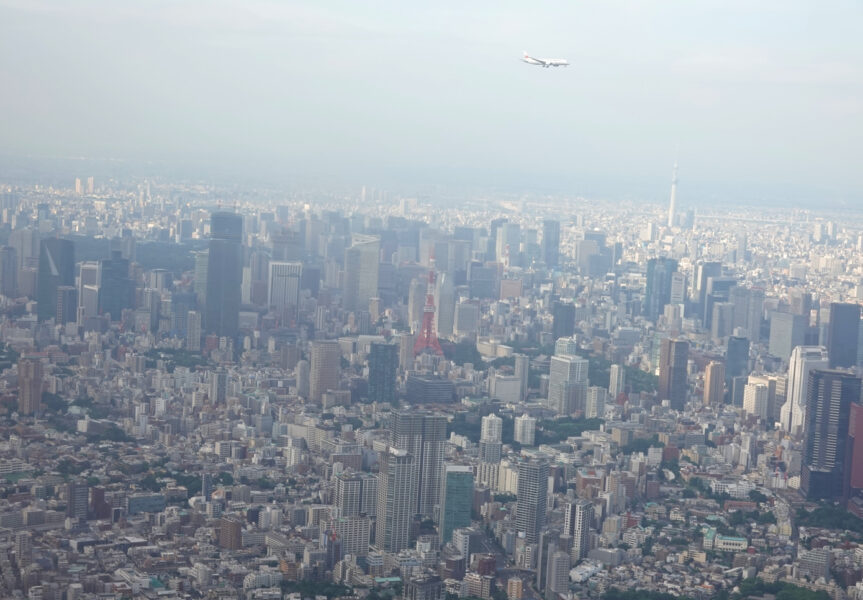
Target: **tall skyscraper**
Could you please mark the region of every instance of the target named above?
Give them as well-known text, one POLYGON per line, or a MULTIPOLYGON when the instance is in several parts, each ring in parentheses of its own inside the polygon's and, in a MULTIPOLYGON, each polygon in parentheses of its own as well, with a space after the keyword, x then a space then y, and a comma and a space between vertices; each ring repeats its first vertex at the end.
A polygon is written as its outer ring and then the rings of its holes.
POLYGON ((743 377, 749 374, 749 360, 750 342, 746 337, 732 336, 728 338, 726 349, 725 372, 726 395, 727 402, 739 407, 742 406, 742 388, 734 388, 734 382, 735 378, 743 377))
POLYGON ((37 359, 22 358, 18 363, 18 412, 22 415, 32 415, 38 413, 41 408, 41 401, 43 381, 43 373, 41 361, 37 359))
POLYGON ((18 292, 18 258, 16 249, 11 246, 3 246, 0 250, 0 294, 7 297, 13 298, 17 296, 18 292))
POLYGON ((514 354, 514 375, 519 379, 521 386, 521 393, 520 398, 522 402, 527 398, 528 393, 529 375, 529 368, 530 360, 528 356, 523 354, 514 354))
POLYGON ((55 323, 60 324, 75 323, 77 320, 78 294, 76 286, 58 286, 57 291, 57 302, 55 318, 55 323))
POLYGON ((517 533, 523 534, 527 543, 531 544, 537 542, 539 533, 545 524, 548 488, 549 464, 545 459, 527 459, 518 464, 518 494, 515 519, 517 533))
POLYGON ((564 337, 571 337, 575 331, 575 305, 571 303, 555 302, 552 309, 553 324, 552 325, 552 332, 554 340, 564 337))
POLYGON ((236 338, 239 326, 239 314, 241 299, 243 256, 242 240, 243 232, 243 220, 241 215, 228 212, 216 212, 211 215, 210 236, 207 264, 207 273, 204 327, 206 334, 215 334, 221 337, 236 338))
POLYGON ((692 285, 693 285, 691 298, 695 305, 695 314, 701 316, 704 312, 708 283, 708 280, 712 277, 720 277, 722 270, 720 262, 701 262, 696 265, 695 274, 693 278, 692 285))
POLYGON ((531 446, 535 444, 535 439, 536 419, 525 414, 514 419, 514 440, 522 445, 531 446))
POLYGON ((678 166, 676 161, 673 168, 673 170, 668 216, 667 226, 670 228, 675 225, 676 197, 677 182, 678 180, 677 176, 678 166))
POLYGON ((310 383, 309 398, 312 402, 320 403, 323 395, 327 390, 339 388, 341 377, 341 350, 337 341, 333 340, 316 340, 311 343, 310 383))
POLYGON ((471 467, 460 465, 446 465, 444 470, 440 509, 440 522, 439 533, 441 545, 445 544, 452 539, 453 529, 471 526, 471 510, 473 503, 473 491, 474 487, 473 471, 471 467))
POLYGON ((37 284, 37 315, 40 322, 56 317, 57 301, 57 290, 59 286, 75 286, 74 269, 75 262, 73 241, 56 238, 49 238, 41 241, 40 248, 37 284))
POLYGON ((625 391, 625 370, 623 366, 618 364, 614 364, 610 366, 609 387, 609 395, 612 402, 616 402, 618 396, 625 391))
POLYGON ((717 361, 711 361, 705 369, 703 393, 703 401, 706 406, 717 406, 724 403, 725 369, 724 363, 717 361))
POLYGON ((399 360, 398 352, 399 348, 395 344, 379 343, 371 343, 368 361, 369 369, 368 392, 369 402, 383 402, 395 404, 397 400, 397 393, 396 378, 399 360))
POLYGON ((785 361, 789 359, 794 348, 804 344, 806 330, 808 323, 808 317, 789 313, 777 312, 771 312, 770 317, 769 342, 768 349, 770 354, 785 361))
POLYGON ((542 249, 542 257, 547 267, 557 267, 559 263, 560 232, 560 221, 549 219, 543 219, 543 226, 542 249))
POLYGON ((860 402, 861 386, 860 378, 842 371, 813 370, 808 380, 800 490, 809 499, 839 499, 847 496, 846 449, 848 439, 851 404, 860 402))
POLYGON ((442 468, 445 455, 447 417, 408 409, 394 411, 391 416, 390 433, 390 445, 394 448, 409 452, 413 457, 414 470, 413 475, 414 481, 413 488, 416 493, 413 499, 413 513, 432 517, 435 505, 440 501, 442 468))
POLYGON ((338 510, 340 516, 347 517, 364 515, 375 517, 377 508, 378 478, 368 473, 342 472, 335 479, 335 494, 334 505, 338 510))
POLYGON ((381 454, 378 478, 378 491, 375 546, 381 551, 396 553, 409 547, 410 529, 415 512, 416 498, 416 480, 414 476, 414 457, 407 451, 391 447, 381 454))
POLYGON ((130 276, 128 259, 123 258, 120 251, 114 250, 110 259, 100 261, 98 271, 100 279, 98 297, 99 313, 103 315, 110 315, 111 320, 115 322, 120 320, 122 316, 122 310, 132 308, 135 294, 134 283, 130 276))
POLYGON ((380 236, 353 234, 351 247, 345 250, 345 272, 342 304, 346 311, 368 310, 370 299, 378 296, 378 272, 380 260, 380 236))
POLYGON ((270 262, 268 283, 269 297, 269 306, 273 308, 285 324, 297 319, 298 313, 302 271, 302 263, 296 262, 270 262))
POLYGON ((688 342, 674 339, 663 339, 661 345, 659 371, 659 383, 658 392, 660 400, 669 400, 671 408, 678 410, 682 410, 687 400, 689 388, 687 378, 688 342))
POLYGON ((677 271, 678 265, 676 260, 668 258, 654 258, 647 261, 647 269, 645 303, 643 313, 648 320, 655 322, 662 313, 665 306, 671 302, 672 274, 677 271))
POLYGON ((793 434, 801 434, 804 426, 807 403, 807 393, 810 373, 816 370, 825 370, 829 368, 829 357, 827 349, 822 346, 799 346, 793 349, 789 365, 786 392, 786 401, 783 405, 780 412, 780 423, 783 430, 793 434))
POLYGON ((585 406, 588 383, 588 360, 577 356, 564 355, 551 357, 547 406, 561 415, 569 415, 579 410, 583 410, 585 406))
POLYGON ((564 534, 569 536, 573 539, 572 554, 573 561, 577 562, 587 557, 588 552, 590 549, 590 530, 593 518, 594 508, 592 502, 582 499, 567 503, 564 510, 564 534))
POLYGON ((830 303, 830 318, 828 338, 828 349, 831 368, 841 367, 846 368, 855 366, 857 362, 858 339, 860 327, 861 309, 859 304, 841 303, 830 303))
POLYGON ((186 321, 187 330, 186 335, 186 349, 193 352, 199 352, 201 349, 202 317, 200 311, 188 311, 186 321))

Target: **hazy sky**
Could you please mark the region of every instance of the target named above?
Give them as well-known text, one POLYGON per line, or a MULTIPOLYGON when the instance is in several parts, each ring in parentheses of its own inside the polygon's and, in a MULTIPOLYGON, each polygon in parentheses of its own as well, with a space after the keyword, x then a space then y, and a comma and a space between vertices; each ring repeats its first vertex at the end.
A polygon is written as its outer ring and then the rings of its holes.
POLYGON ((79 156, 163 162, 194 170, 269 176, 335 178, 360 182, 467 182, 485 185, 558 186, 597 194, 665 190, 679 145, 681 194, 802 193, 853 202, 863 200, 863 4, 859 0, 803 1, 791 0, 609 0, 545 2, 470 2, 245 1, 0 0, 0 153, 7 156, 79 156), (520 62, 523 49, 536 56, 568 58, 569 68, 543 69, 520 62))

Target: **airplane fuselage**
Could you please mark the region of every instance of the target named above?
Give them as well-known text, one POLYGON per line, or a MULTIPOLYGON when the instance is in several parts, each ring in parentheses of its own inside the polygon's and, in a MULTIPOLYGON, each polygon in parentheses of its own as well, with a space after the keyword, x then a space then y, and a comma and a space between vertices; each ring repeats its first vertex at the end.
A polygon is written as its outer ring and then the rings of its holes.
POLYGON ((539 66, 544 68, 565 66, 569 66, 568 60, 562 59, 547 59, 531 57, 525 51, 522 61, 532 65, 539 66))

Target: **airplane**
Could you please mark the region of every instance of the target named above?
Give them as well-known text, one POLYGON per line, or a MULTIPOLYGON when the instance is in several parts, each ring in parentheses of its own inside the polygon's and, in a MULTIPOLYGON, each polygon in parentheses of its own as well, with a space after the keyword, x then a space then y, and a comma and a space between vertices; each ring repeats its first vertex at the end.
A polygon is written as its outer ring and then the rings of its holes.
POLYGON ((568 60, 563 59, 544 59, 531 57, 525 50, 522 60, 529 64, 539 66, 546 68, 550 67, 569 66, 568 60))

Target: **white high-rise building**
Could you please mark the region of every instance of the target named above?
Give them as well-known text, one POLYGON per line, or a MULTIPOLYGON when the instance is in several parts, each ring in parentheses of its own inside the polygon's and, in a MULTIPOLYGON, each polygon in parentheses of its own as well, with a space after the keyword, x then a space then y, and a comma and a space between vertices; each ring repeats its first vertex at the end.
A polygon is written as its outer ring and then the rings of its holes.
POLYGON ((769 396, 769 391, 766 385, 754 383, 749 383, 744 386, 743 408, 746 413, 757 417, 763 420, 767 418, 768 414, 769 396))
POLYGON ((808 377, 811 371, 819 369, 829 369, 829 358, 827 349, 822 346, 797 346, 792 351, 789 366, 786 393, 786 401, 781 410, 780 417, 782 429, 789 433, 796 434, 802 433, 805 414, 808 377))
POLYGON ((381 454, 380 468, 378 476, 378 494, 375 545, 381 551, 393 553, 409 548, 410 532, 416 505, 416 480, 414 476, 414 457, 406 451, 390 447, 381 454))
POLYGON ((526 414, 523 415, 514 419, 514 440, 522 445, 533 446, 535 443, 535 437, 536 419, 526 414))
POLYGON ((609 395, 612 402, 616 401, 619 394, 625 391, 625 370, 622 365, 614 364, 610 366, 609 395))
POLYGON ((490 414, 483 417, 481 421, 481 435, 480 440, 488 442, 500 442, 502 438, 502 419, 494 414, 490 414))
POLYGON ((599 386, 592 386, 588 388, 585 412, 585 418, 602 418, 605 413, 605 409, 607 392, 606 389, 599 386))
POLYGON ((299 304, 299 295, 301 283, 302 263, 296 262, 270 262, 269 267, 269 278, 268 282, 269 298, 269 305, 285 318, 296 318, 299 304))
POLYGON ((547 404, 550 409, 562 415, 567 415, 579 410, 583 410, 585 406, 588 381, 588 360, 577 356, 562 355, 564 356, 553 356, 551 360, 549 380, 548 400, 547 404))

